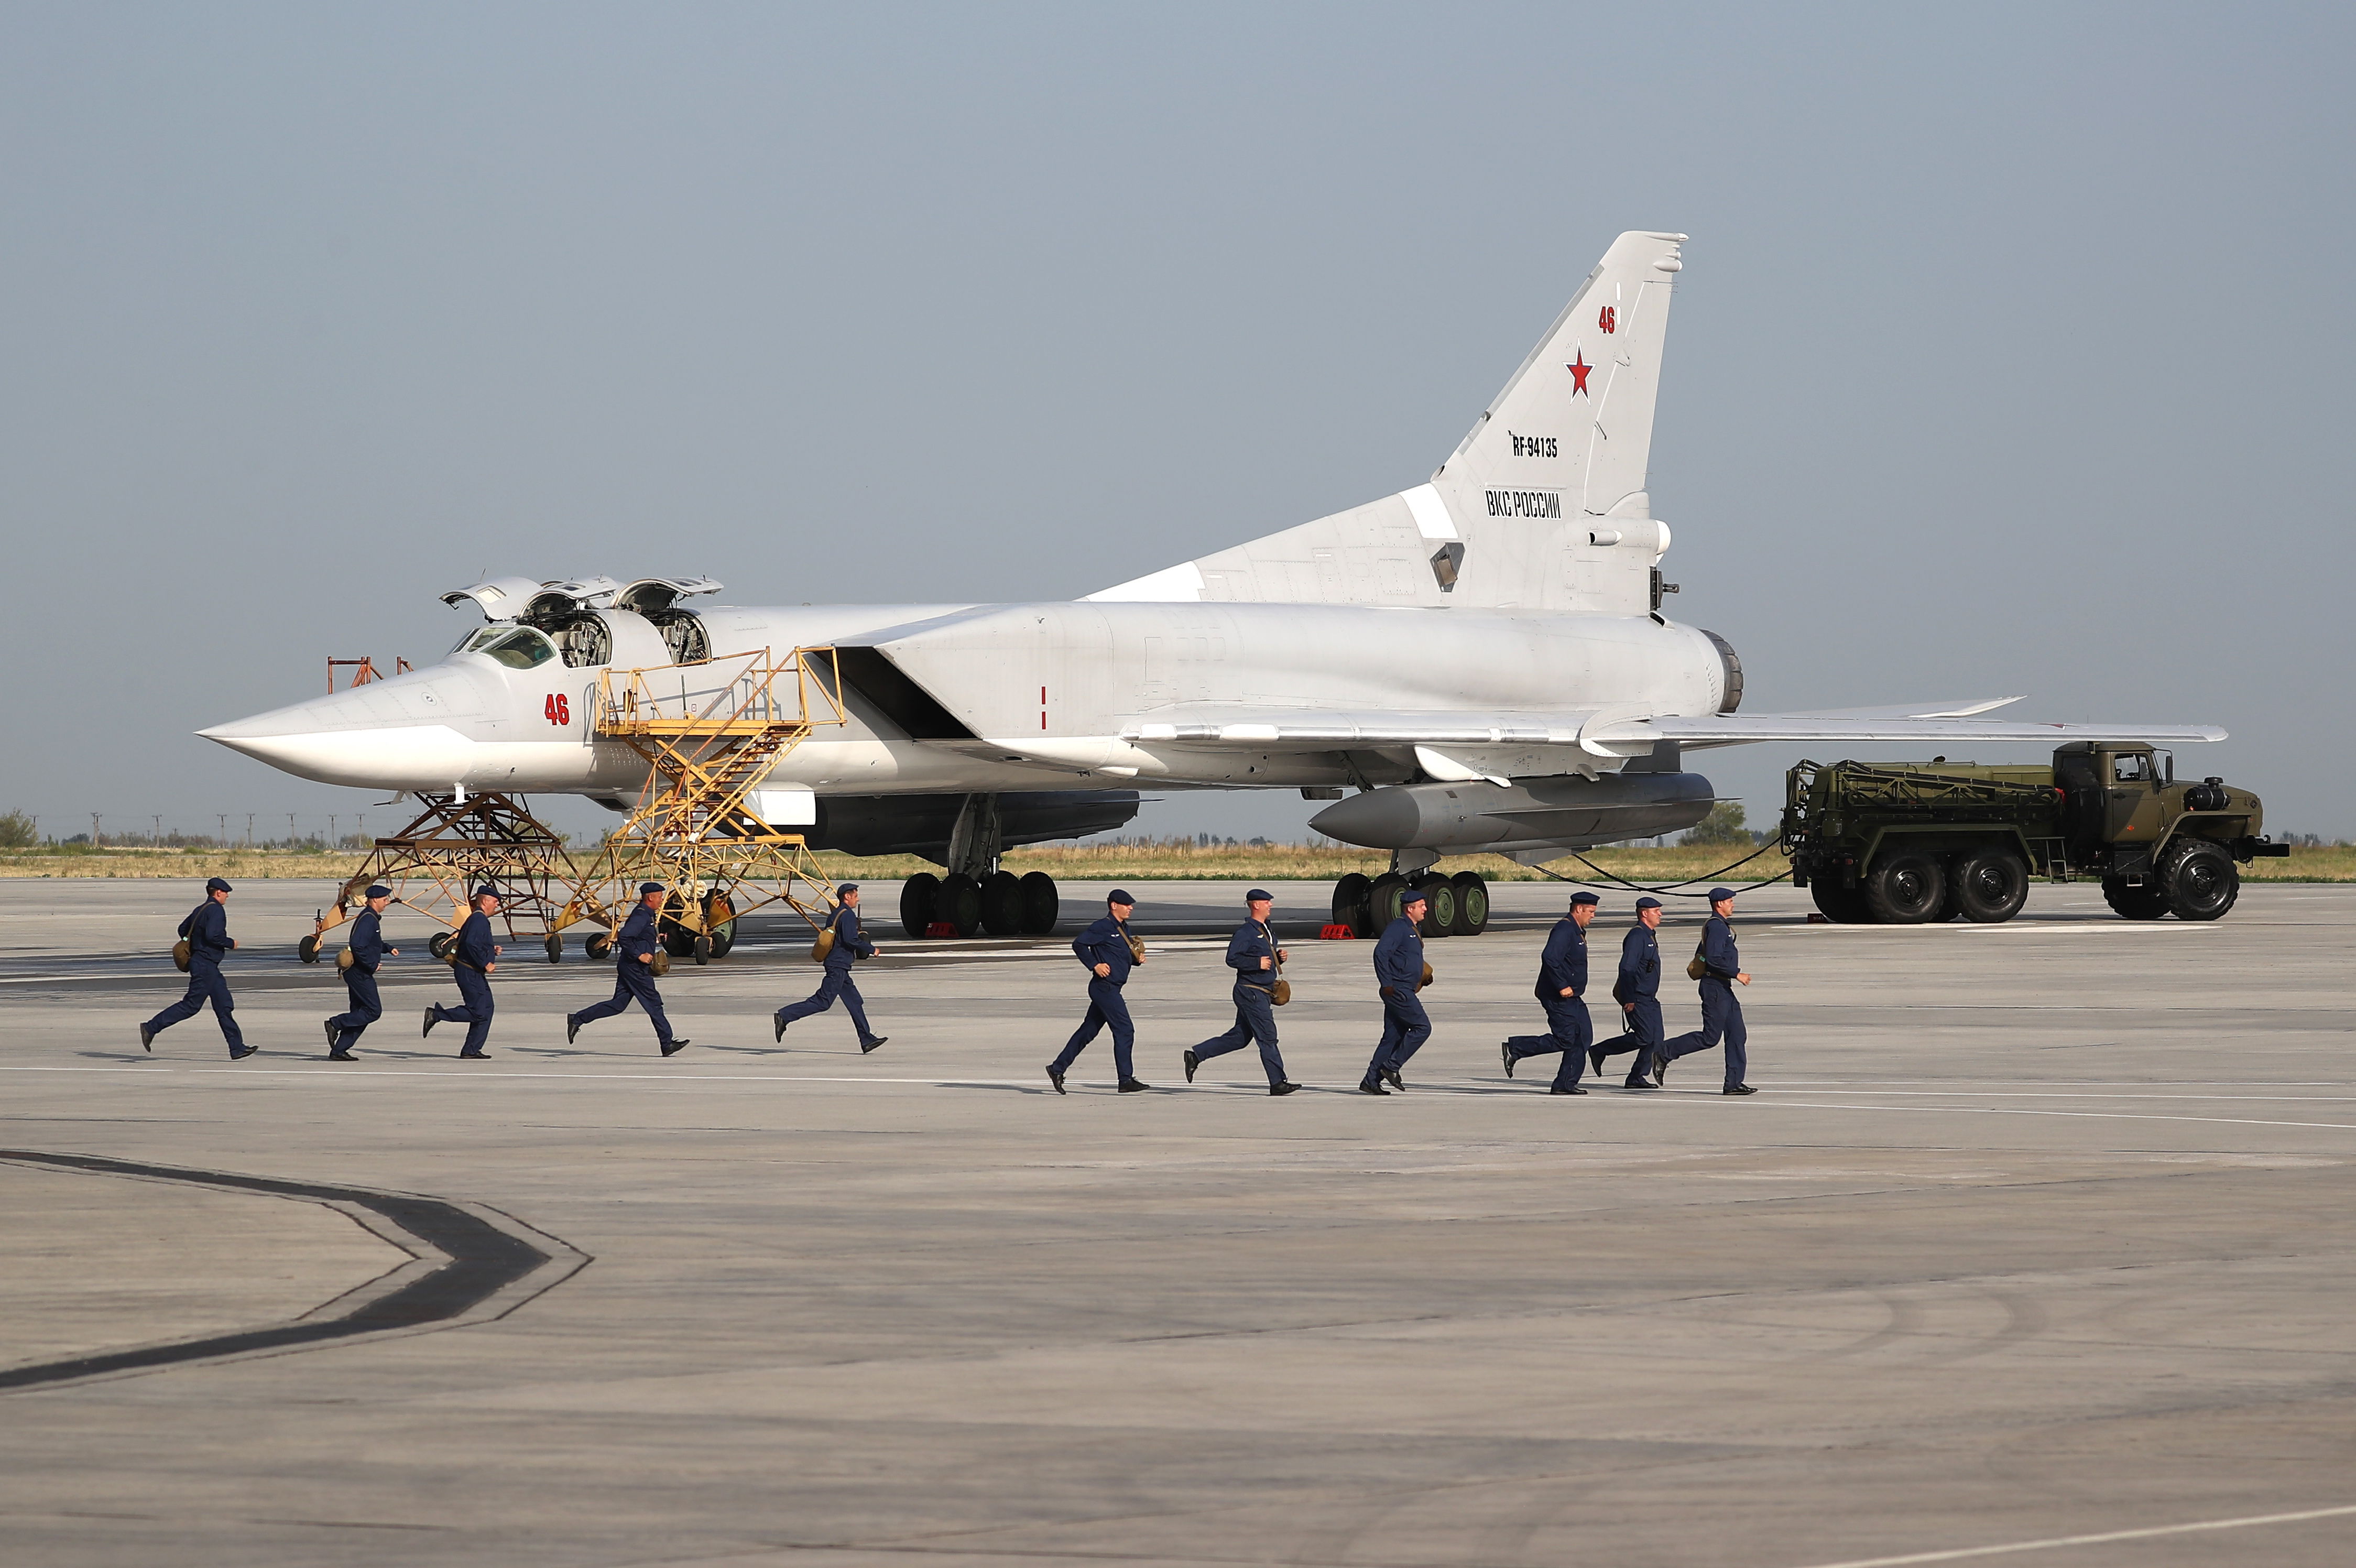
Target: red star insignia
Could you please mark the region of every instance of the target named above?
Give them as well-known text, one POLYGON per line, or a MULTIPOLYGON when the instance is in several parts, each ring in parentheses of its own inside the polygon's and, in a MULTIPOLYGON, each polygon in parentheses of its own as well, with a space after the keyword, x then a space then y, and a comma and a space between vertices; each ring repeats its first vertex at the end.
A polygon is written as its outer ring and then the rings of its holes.
POLYGON ((1593 367, 1583 361, 1583 349, 1578 352, 1573 361, 1565 366, 1574 376, 1574 393, 1581 395, 1588 395, 1587 380, 1593 367))

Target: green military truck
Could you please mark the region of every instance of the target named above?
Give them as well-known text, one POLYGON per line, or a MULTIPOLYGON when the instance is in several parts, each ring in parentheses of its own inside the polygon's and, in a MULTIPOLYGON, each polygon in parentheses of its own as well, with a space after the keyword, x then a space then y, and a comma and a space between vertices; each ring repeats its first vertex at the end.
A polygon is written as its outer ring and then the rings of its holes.
POLYGON ((1956 764, 1802 763, 1788 772, 1780 843, 1792 859, 1794 886, 1807 888, 1826 918, 1842 923, 2001 922, 2023 908, 2033 875, 2061 882, 2098 876, 2109 907, 2128 919, 2215 920, 2233 907, 2241 885, 2237 864, 2289 851, 2263 838, 2260 799, 2214 778, 2179 784, 2170 754, 2136 742, 2074 742, 2057 748, 2051 767, 1956 764))

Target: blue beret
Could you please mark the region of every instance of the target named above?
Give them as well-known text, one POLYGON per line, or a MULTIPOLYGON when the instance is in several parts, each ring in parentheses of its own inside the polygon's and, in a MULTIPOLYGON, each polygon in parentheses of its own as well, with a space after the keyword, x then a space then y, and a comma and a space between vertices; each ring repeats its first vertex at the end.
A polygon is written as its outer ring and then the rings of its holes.
POLYGON ((666 886, 662 883, 652 881, 648 881, 639 885, 638 893, 642 896, 648 894, 667 891, 666 886))
POLYGON ((1709 901, 1713 903, 1737 897, 1735 890, 1721 886, 1712 888, 1708 896, 1709 901))
POLYGON ((1647 896, 1639 898, 1634 906, 1637 910, 1664 908, 1662 900, 1647 896))
POLYGON ((392 890, 387 886, 380 884, 372 884, 364 890, 364 898, 391 897, 392 890))
POLYGON ((1126 889, 1115 888, 1108 896, 1108 904, 1119 904, 1133 906, 1136 900, 1126 889))
POLYGON ((1428 894, 1419 888, 1408 888, 1401 895, 1401 907, 1416 903, 1429 903, 1428 894))
POLYGON ((1248 903, 1265 900, 1272 902, 1273 895, 1264 889, 1256 887, 1249 890, 1245 897, 1248 903))
POLYGON ((473 898, 479 899, 485 897, 502 897, 498 889, 492 886, 485 885, 477 886, 473 895, 473 898))
POLYGON ((205 886, 208 892, 230 892, 233 890, 230 885, 220 876, 213 876, 209 879, 205 886))
POLYGON ((855 882, 846 882, 839 885, 836 889, 838 896, 860 891, 860 885, 855 882))
POLYGON ((1590 891, 1582 890, 1571 896, 1569 902, 1572 906, 1586 905, 1600 905, 1600 897, 1590 891))

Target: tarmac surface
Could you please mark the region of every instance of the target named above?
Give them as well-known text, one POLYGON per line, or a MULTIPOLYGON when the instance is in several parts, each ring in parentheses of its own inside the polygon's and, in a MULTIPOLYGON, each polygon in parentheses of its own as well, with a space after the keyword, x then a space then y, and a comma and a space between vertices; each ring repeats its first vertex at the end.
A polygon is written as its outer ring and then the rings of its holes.
MULTIPOLYGON (((193 884, 4 881, 0 905, 0 1561, 15 1565, 541 1564, 1755 1564, 1783 1568, 1982 1560, 2089 1567, 2356 1562, 2355 887, 2256 886, 2217 925, 2119 921, 2091 886, 2040 887, 2008 926, 1813 927, 1789 888, 1740 903, 1755 1097, 1722 1098, 1715 1055, 1681 1061, 1665 1090, 1548 1097, 1542 1061, 1505 1077, 1495 1042, 1539 1027, 1529 982, 1562 887, 1501 883, 1490 935, 1433 943, 1435 1036, 1392 1099, 1353 1094, 1376 1027, 1365 943, 1315 941, 1325 888, 1278 885, 1298 1000, 1279 1014, 1297 1096, 1268 1099, 1248 1050, 1183 1083, 1178 1052, 1230 1021, 1219 954, 1240 886, 1139 884, 1150 961, 1130 987, 1151 1094, 1116 1096, 1102 1039, 1058 1099, 1040 1073, 1084 1004, 1067 940, 1101 888, 1068 885, 1058 940, 899 943, 859 974, 886 1047, 862 1058, 840 1010, 770 1039, 768 1012, 815 984, 803 937, 776 926, 664 986, 689 1050, 664 1061, 636 1011, 564 1041, 562 1015, 611 991, 605 966, 510 952, 488 1062, 456 1062, 457 1027, 419 1038, 422 1005, 455 995, 412 916, 359 1063, 328 1064, 318 1020, 343 1005, 334 969, 292 960, 323 885, 252 884, 230 901, 240 1020, 265 1054, 231 1065, 208 1014, 138 1049, 134 1025, 180 992, 165 953, 193 884)), ((1593 947, 1605 974, 1633 895, 1608 896, 1593 947)), ((1681 900, 1661 946, 1678 968, 1701 910, 1681 900)), ((1691 985, 1664 985, 1671 1030, 1696 1026, 1691 985)))

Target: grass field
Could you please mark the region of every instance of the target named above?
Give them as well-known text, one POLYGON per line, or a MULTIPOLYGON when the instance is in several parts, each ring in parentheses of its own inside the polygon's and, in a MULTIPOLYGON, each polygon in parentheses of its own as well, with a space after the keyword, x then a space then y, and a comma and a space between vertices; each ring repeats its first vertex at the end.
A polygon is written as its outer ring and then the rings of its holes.
MULTIPOLYGON (((1002 865, 1018 873, 1039 870, 1064 880, 1283 880, 1330 881, 1351 871, 1377 874, 1388 865, 1383 853, 1311 845, 1232 846, 1173 844, 1042 845, 1008 853, 1002 865)), ((284 878, 340 880, 358 867, 359 856, 346 852, 192 851, 73 847, 0 850, 0 877, 188 878, 220 875, 230 880, 284 878)), ((1636 882, 1663 883, 1719 875, 1736 886, 1781 876, 1788 866, 1772 847, 1736 870, 1725 869, 1750 852, 1738 847, 1604 848, 1586 856, 1605 873, 1636 882)), ((2295 847, 2289 859, 2261 859, 2242 872, 2252 882, 2356 882, 2356 846, 2295 847)), ((938 869, 913 856, 854 857, 823 853, 818 857, 831 878, 895 882, 920 871, 938 869)), ((1474 869, 1494 881, 1541 881, 1544 874, 1491 854, 1443 860, 1442 870, 1474 869)), ((1595 879, 1579 862, 1564 857, 1547 868, 1571 879, 1595 879)))

